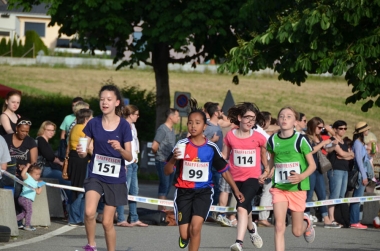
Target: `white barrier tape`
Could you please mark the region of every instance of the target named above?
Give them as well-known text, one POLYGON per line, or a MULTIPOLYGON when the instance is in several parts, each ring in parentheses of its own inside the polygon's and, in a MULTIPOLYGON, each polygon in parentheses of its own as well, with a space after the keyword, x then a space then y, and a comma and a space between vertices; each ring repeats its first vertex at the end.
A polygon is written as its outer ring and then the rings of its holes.
MULTIPOLYGON (((313 207, 317 207, 326 205, 333 205, 345 203, 354 203, 365 202, 380 201, 380 195, 378 196, 373 196, 357 197, 337 199, 325 200, 318 201, 312 202, 306 202, 306 208, 313 207)), ((128 200, 143 203, 155 205, 160 205, 165 206, 174 207, 173 201, 169 200, 165 200, 154 198, 145 197, 128 195, 128 200)), ((47 187, 48 186, 59 188, 72 190, 81 192, 85 192, 83 188, 69 186, 57 184, 50 183, 46 183, 47 187)), ((235 207, 210 206, 210 211, 219 212, 236 212, 235 207)), ((252 211, 260 211, 273 210, 273 206, 259 206, 254 208, 253 206, 252 211)))
POLYGON ((4 175, 10 178, 16 182, 33 190, 35 190, 35 188, 34 188, 21 180, 14 175, 4 170, 1 170, 2 175, 4 175))

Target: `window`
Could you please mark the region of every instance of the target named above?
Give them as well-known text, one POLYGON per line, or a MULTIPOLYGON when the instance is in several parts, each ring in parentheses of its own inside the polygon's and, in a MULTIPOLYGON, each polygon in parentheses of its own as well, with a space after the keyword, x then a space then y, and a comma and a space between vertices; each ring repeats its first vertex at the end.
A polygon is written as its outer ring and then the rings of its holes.
POLYGON ((40 37, 45 37, 45 33, 46 25, 45 23, 39 23, 29 22, 25 22, 25 34, 28 31, 32 30, 36 32, 40 37))
POLYGON ((4 31, 0 31, 0 36, 4 36, 9 37, 10 36, 10 32, 4 31))

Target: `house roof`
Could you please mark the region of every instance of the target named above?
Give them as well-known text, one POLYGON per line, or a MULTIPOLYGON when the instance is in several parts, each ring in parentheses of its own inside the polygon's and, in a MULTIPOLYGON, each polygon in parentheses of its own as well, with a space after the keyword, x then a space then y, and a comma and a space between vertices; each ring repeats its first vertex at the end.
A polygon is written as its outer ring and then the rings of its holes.
POLYGON ((2 0, 1 2, 0 0, 0 12, 3 13, 15 14, 18 13, 26 14, 26 13, 38 15, 47 15, 47 12, 49 8, 49 5, 47 4, 33 5, 33 6, 30 12, 23 12, 22 8, 21 7, 12 9, 8 9, 9 4, 3 4, 2 0))

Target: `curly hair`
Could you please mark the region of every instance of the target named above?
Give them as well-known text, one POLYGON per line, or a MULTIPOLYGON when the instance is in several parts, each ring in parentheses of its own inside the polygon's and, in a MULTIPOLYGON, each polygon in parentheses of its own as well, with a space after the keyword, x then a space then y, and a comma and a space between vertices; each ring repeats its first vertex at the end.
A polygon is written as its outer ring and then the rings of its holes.
POLYGON ((259 109, 257 105, 253 103, 245 102, 244 102, 230 108, 228 111, 228 115, 227 116, 230 120, 230 122, 236 125, 240 125, 240 121, 238 119, 239 116, 242 117, 249 111, 253 111, 251 112, 255 113, 256 119, 256 121, 261 121, 264 119, 262 114, 261 114, 259 109))

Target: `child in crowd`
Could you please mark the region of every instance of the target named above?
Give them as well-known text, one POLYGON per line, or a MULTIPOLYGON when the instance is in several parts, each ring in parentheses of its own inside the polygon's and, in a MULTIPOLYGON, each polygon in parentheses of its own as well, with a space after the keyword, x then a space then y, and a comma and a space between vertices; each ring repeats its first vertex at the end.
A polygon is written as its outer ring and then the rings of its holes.
POLYGON ((269 163, 270 168, 274 168, 273 186, 270 190, 273 199, 274 216, 276 220, 275 227, 275 251, 281 251, 285 250, 285 241, 286 217, 288 209, 291 209, 292 221, 292 234, 298 237, 304 234, 305 240, 309 243, 313 242, 315 237, 315 232, 312 223, 307 215, 304 215, 306 196, 310 186, 308 177, 315 171, 316 167, 312 154, 313 150, 306 137, 295 131, 294 129, 297 123, 298 114, 292 107, 283 107, 278 114, 278 123, 280 127, 280 131, 274 134, 268 139, 267 150, 272 154, 269 163))
POLYGON ((25 218, 25 225, 23 228, 24 230, 33 231, 37 230, 30 224, 33 211, 32 210, 32 204, 35 199, 36 194, 40 194, 42 189, 41 187, 38 187, 38 181, 41 175, 41 167, 36 164, 28 164, 22 169, 21 175, 25 183, 35 188, 34 190, 24 185, 19 198, 18 199, 19 204, 22 208, 22 212, 17 215, 17 222, 25 218))
POLYGON ((177 188, 175 193, 174 206, 177 224, 179 225, 179 230, 180 234, 179 241, 179 248, 185 248, 189 244, 188 250, 195 251, 199 249, 201 238, 201 233, 202 225, 206 218, 213 201, 213 180, 211 168, 214 167, 230 185, 236 197, 240 203, 244 202, 244 197, 239 190, 234 182, 230 173, 228 164, 223 158, 220 151, 216 145, 203 136, 203 132, 207 125, 206 114, 197 108, 197 102, 191 99, 191 111, 188 117, 187 125, 190 136, 177 142, 176 146, 169 157, 164 169, 165 175, 169 175, 173 173, 175 169, 175 163, 179 170, 177 170, 178 176, 176 183, 177 188), (178 148, 178 144, 186 144, 185 149, 184 158, 180 159, 181 152, 178 148))

